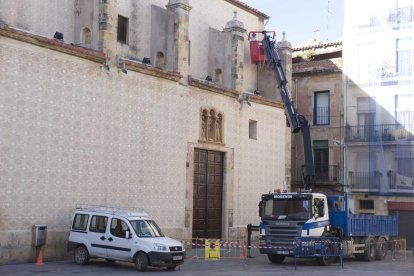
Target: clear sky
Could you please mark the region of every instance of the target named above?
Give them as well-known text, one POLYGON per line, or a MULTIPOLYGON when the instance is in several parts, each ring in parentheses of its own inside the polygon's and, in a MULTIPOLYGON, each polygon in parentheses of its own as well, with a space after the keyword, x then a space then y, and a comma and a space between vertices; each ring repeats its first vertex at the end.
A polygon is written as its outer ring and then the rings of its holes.
POLYGON ((313 38, 313 32, 319 29, 319 42, 334 42, 340 40, 343 32, 343 0, 240 0, 271 17, 265 27, 267 31, 276 31, 278 41, 282 38, 282 32, 286 32, 286 39, 291 42, 293 46, 307 42, 313 38))

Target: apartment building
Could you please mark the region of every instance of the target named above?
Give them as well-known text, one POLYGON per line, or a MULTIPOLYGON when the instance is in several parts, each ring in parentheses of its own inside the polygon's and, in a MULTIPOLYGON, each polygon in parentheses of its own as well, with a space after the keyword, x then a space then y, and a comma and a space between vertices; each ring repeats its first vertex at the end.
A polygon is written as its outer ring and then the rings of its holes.
MULTIPOLYGON (((292 98, 299 113, 305 116, 309 123, 312 142, 312 148, 315 170, 315 181, 313 189, 317 191, 331 194, 343 191, 342 170, 343 164, 342 160, 343 116, 342 85, 342 42, 324 43, 313 40, 301 47, 293 48, 292 98)), ((305 161, 302 135, 299 133, 292 137, 292 171, 293 189, 303 187, 303 177, 302 173, 305 161)))
POLYGON ((384 214, 399 213, 400 236, 407 239, 407 248, 413 248, 414 242, 410 227, 414 217, 414 145, 413 141, 414 117, 414 8, 414 0, 397 0, 395 1, 345 1, 344 44, 344 104, 345 124, 344 129, 345 183, 351 195, 352 201, 351 208, 358 213, 367 213, 384 214))

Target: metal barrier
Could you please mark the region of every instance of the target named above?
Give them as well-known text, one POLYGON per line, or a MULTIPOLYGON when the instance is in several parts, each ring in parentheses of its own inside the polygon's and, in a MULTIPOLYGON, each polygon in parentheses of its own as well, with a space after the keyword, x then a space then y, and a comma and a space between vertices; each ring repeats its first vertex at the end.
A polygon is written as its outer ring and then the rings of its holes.
POLYGON ((340 257, 340 263, 342 269, 343 267, 342 245, 338 237, 322 237, 318 238, 312 237, 299 237, 294 240, 294 265, 296 271, 297 262, 297 258, 333 258, 340 257))
POLYGON ((407 253, 406 246, 406 239, 400 239, 396 240, 392 240, 387 242, 388 244, 388 250, 389 248, 391 252, 391 256, 392 260, 395 260, 402 259, 406 260, 406 251, 407 253))
MULTIPOLYGON (((252 245, 251 233, 258 230, 257 226, 249 225, 247 239, 220 240, 200 238, 192 239, 180 239, 187 251, 187 258, 192 259, 201 260, 239 259, 245 262, 250 258, 250 248, 259 249, 262 247, 256 244, 252 245), (211 246, 214 242, 214 247, 211 246), (216 252, 210 252, 217 250, 216 252)), ((295 271, 297 268, 297 258, 328 258, 330 262, 339 257, 341 269, 343 266, 343 259, 346 254, 346 249, 338 237, 298 237, 293 241, 294 263, 295 271)), ((406 254, 407 252, 405 239, 392 240, 385 241, 387 253, 390 253, 390 258, 395 261, 407 261, 406 254)))
POLYGON ((210 260, 229 259, 236 259, 247 260, 247 245, 245 239, 227 240, 228 241, 222 240, 202 238, 195 238, 197 239, 185 240, 181 239, 181 240, 187 251, 187 258, 198 259, 210 260), (209 258, 210 251, 214 251, 214 258, 209 258))

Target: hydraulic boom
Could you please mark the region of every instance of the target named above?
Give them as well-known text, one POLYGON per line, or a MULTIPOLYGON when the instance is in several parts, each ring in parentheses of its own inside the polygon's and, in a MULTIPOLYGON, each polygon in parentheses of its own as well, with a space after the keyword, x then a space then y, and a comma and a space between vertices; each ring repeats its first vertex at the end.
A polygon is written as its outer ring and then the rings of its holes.
POLYGON ((296 109, 291 99, 289 91, 287 87, 287 82, 280 58, 275 47, 275 41, 268 35, 266 31, 262 31, 264 36, 262 43, 267 59, 267 63, 275 72, 282 100, 284 104, 286 114, 292 133, 302 132, 305 161, 304 182, 304 188, 307 189, 313 187, 314 179, 314 165, 312 153, 312 149, 309 125, 309 123, 303 115, 297 113, 296 109))

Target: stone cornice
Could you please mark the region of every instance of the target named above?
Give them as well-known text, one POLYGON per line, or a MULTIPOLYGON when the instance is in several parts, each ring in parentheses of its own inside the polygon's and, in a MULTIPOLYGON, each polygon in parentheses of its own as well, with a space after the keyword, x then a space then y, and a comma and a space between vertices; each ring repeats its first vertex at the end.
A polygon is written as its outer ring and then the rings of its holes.
POLYGON ((296 72, 292 73, 292 76, 296 77, 301 76, 305 76, 323 74, 341 73, 342 73, 342 70, 338 68, 339 69, 312 69, 312 70, 296 72))
POLYGON ((123 61, 125 65, 125 69, 145 74, 170 80, 175 81, 176 81, 180 80, 183 76, 178 72, 166 71, 159 68, 154 67, 131 60, 124 59, 123 61))
POLYGON ((70 55, 78 57, 96 62, 103 63, 106 57, 103 52, 75 45, 67 44, 61 41, 44 37, 12 28, 11 28, 6 25, 0 25, 0 36, 6 37, 45 48, 64 53, 70 55))
POLYGON ((342 50, 342 41, 337 41, 339 42, 324 43, 313 45, 306 46, 293 48, 293 52, 300 52, 308 50, 324 49, 331 48, 338 48, 338 51, 342 50))
MULTIPOLYGON (((231 97, 232 98, 236 99, 239 94, 240 94, 238 91, 220 86, 220 85, 215 84, 208 81, 205 81, 193 78, 189 75, 189 85, 195 87, 215 93, 231 97)), ((266 105, 279 108, 284 108, 282 102, 263 98, 258 96, 252 95, 250 97, 250 102, 266 105)))
POLYGON ((238 32, 242 34, 246 33, 246 29, 245 29, 241 27, 228 27, 230 28, 225 28, 224 31, 227 32, 238 32))
POLYGON ((246 4, 241 1, 237 0, 223 0, 250 13, 254 15, 255 15, 261 19, 265 20, 270 18, 271 17, 262 12, 246 4))
MULTIPOLYGON (((0 26, 0 36, 6 37, 52 50, 74 56, 100 63, 102 63, 106 60, 106 56, 103 52, 70 44, 66 44, 61 41, 44 37, 12 28, 11 28, 4 24, 0 26)), ((124 60, 125 68, 129 70, 170 80, 177 81, 183 77, 180 73, 167 71, 130 60, 124 60)))
POLYGON ((192 9, 192 7, 188 5, 181 3, 176 3, 174 4, 169 4, 165 6, 168 8, 173 9, 180 8, 188 12, 192 9))

